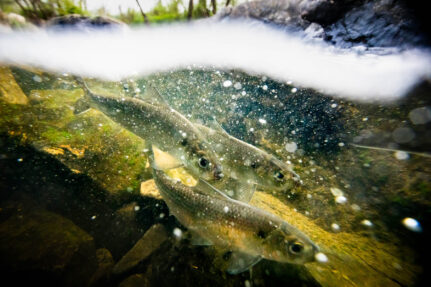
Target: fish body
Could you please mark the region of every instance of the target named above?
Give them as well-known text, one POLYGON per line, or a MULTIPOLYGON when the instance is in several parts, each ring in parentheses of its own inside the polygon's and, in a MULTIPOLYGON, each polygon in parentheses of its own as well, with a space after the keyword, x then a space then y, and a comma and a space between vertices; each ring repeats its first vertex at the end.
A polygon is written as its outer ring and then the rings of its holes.
POLYGON ((110 95, 102 95, 93 93, 81 79, 80 82, 85 92, 84 98, 76 105, 81 107, 75 111, 79 112, 83 107, 94 108, 102 112, 107 116, 141 138, 144 138, 149 148, 153 145, 157 145, 177 159, 188 169, 191 174, 197 177, 201 177, 209 181, 218 180, 223 176, 220 165, 215 154, 200 132, 191 122, 178 112, 166 105, 155 105, 142 99, 127 97, 118 97, 110 95))
POLYGON ((194 124, 206 138, 208 142, 219 157, 222 165, 225 176, 243 183, 243 191, 240 187, 233 190, 229 190, 231 197, 242 201, 248 201, 251 197, 251 193, 250 185, 256 184, 259 189, 275 191, 290 190, 299 180, 299 176, 286 164, 273 155, 250 144, 234 137, 230 135, 221 128, 217 129, 213 129, 199 124, 194 124))
POLYGON ((166 175, 163 171, 153 169, 154 180, 171 213, 194 234, 202 238, 207 242, 226 250, 241 254, 241 259, 244 263, 245 257, 250 264, 234 265, 230 273, 238 273, 248 269, 252 265, 256 263, 262 258, 282 262, 301 264, 313 261, 318 248, 307 236, 280 218, 263 210, 245 203, 230 198, 216 190, 211 190, 211 185, 199 184, 194 187, 186 186, 166 175))

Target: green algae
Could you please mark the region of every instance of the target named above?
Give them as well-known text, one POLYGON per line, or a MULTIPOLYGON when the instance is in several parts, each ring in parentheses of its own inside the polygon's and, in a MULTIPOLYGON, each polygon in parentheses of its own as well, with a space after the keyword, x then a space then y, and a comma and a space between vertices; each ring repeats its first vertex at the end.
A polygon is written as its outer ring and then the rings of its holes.
POLYGON ((2 111, 0 118, 0 131, 18 137, 22 140, 31 144, 41 150, 52 154, 74 171, 86 173, 113 194, 125 192, 130 193, 131 188, 133 193, 139 193, 139 185, 142 180, 150 177, 147 161, 147 157, 143 151, 145 147, 144 140, 125 130, 98 111, 91 110, 79 115, 73 114, 73 107, 75 103, 83 94, 82 89, 63 90, 33 90, 29 91, 30 104, 24 106, 10 103, 0 100, 0 107, 2 111))

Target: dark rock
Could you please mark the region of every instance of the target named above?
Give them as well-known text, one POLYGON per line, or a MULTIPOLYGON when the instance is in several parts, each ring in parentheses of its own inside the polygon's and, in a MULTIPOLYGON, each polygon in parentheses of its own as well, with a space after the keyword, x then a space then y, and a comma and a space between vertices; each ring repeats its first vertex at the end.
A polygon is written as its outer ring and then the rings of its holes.
POLYGON ((119 284, 119 287, 142 287, 151 286, 147 278, 145 277, 141 274, 136 274, 132 275, 123 281, 119 284))
POLYGON ((318 23, 323 26, 326 26, 334 23, 342 18, 344 14, 356 6, 362 5, 366 0, 336 0, 328 1, 325 0, 321 1, 314 1, 319 3, 303 12, 302 17, 306 20, 310 22, 318 23))
POLYGON ((117 275, 122 274, 131 270, 146 259, 165 242, 168 238, 165 228, 161 224, 157 224, 152 226, 127 254, 124 255, 118 263, 114 266, 113 273, 117 275))
POLYGON ((67 29, 82 30, 106 28, 112 29, 121 28, 125 28, 126 24, 122 22, 115 19, 104 16, 100 16, 92 18, 75 14, 57 17, 56 17, 47 22, 46 27, 53 29, 67 29))
POLYGON ((12 279, 14 284, 18 285, 38 282, 45 286, 81 286, 86 285, 91 275, 96 268, 96 256, 93 238, 71 221, 61 216, 27 204, 18 203, 10 205, 5 209, 14 210, 0 225, 0 265, 2 278, 7 281, 12 279))
POLYGON ((416 46, 429 46, 429 28, 423 23, 426 19, 420 10, 424 8, 419 5, 411 5, 402 0, 377 0, 373 1, 357 0, 320 0, 316 1, 306 0, 273 0, 271 1, 256 1, 244 3, 233 8, 222 10, 215 18, 220 19, 252 19, 275 25, 291 31, 303 31, 310 27, 321 27, 324 31, 319 37, 340 47, 347 48, 354 46, 377 47, 387 47, 408 48, 416 46))
POLYGON ((406 48, 426 43, 424 37, 418 34, 418 25, 415 21, 411 13, 407 10, 397 1, 373 1, 352 9, 345 14, 341 19, 326 28, 326 37, 341 47, 350 47, 358 44, 362 44, 369 47, 395 47, 406 48))

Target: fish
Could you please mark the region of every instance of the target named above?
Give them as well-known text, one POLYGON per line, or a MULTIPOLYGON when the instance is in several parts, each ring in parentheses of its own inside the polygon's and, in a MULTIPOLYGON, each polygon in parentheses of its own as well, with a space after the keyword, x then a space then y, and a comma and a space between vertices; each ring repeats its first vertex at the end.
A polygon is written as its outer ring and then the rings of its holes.
POLYGON ((226 259, 226 271, 231 274, 237 274, 249 269, 262 259, 266 259, 284 263, 303 264, 315 261, 315 257, 319 252, 319 247, 312 242, 307 236, 284 220, 264 210, 231 198, 215 188, 204 180, 200 179, 195 186, 186 186, 179 181, 168 176, 165 170, 157 169, 160 160, 157 155, 152 156, 153 178, 160 192, 170 211, 193 235, 191 244, 198 245, 213 245, 221 250, 225 250, 226 259))
POLYGON ((155 145, 172 155, 174 160, 164 162, 164 168, 172 168, 183 166, 195 177, 200 177, 210 182, 219 180, 223 178, 223 174, 221 166, 216 155, 211 149, 201 132, 186 118, 181 114, 167 105, 160 102, 153 104, 159 96, 158 92, 150 86, 148 89, 147 96, 148 100, 130 97, 119 97, 111 95, 107 95, 97 94, 91 91, 83 79, 79 77, 74 78, 80 85, 84 91, 84 95, 75 105, 75 114, 84 112, 90 108, 93 108, 100 111, 117 123, 138 136, 144 139, 149 150, 151 150, 151 146, 155 145))
POLYGON ((246 202, 250 200, 255 189, 271 191, 283 191, 290 190, 300 182, 300 178, 288 165, 271 154, 257 147, 232 136, 229 134, 214 120, 211 128, 200 124, 194 124, 206 138, 208 142, 219 158, 226 178, 231 179, 223 181, 224 187, 220 185, 215 186, 227 194, 234 199, 246 202))
POLYGON ((406 154, 410 154, 422 157, 431 158, 431 153, 425 152, 419 152, 407 150, 403 150, 391 148, 378 147, 374 146, 361 145, 352 143, 349 144, 352 146, 358 148, 366 149, 383 151, 394 152, 401 152, 406 154))

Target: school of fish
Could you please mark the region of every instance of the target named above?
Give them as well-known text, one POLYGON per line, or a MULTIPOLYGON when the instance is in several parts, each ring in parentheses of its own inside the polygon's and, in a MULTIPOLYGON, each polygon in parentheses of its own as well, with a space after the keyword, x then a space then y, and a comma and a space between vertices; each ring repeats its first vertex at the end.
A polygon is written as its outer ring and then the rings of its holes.
POLYGON ((192 243, 196 245, 213 245, 220 250, 226 263, 226 271, 235 274, 248 270, 262 259, 266 259, 281 262, 300 264, 314 261, 320 249, 303 233, 282 219, 268 212, 248 204, 256 188, 276 191, 289 190, 299 181, 299 177, 283 162, 272 155, 250 144, 231 136, 214 121, 211 127, 193 123, 177 111, 171 108, 154 87, 148 87, 143 98, 96 94, 89 89, 83 79, 75 78, 84 91, 84 96, 76 103, 75 113, 85 112, 89 108, 97 109, 122 126, 145 140, 148 149, 152 151, 150 158, 152 163, 154 180, 170 211, 192 234, 192 243), (178 167, 184 167, 197 181, 196 186, 188 186, 175 179, 169 177, 165 172, 178 167))

